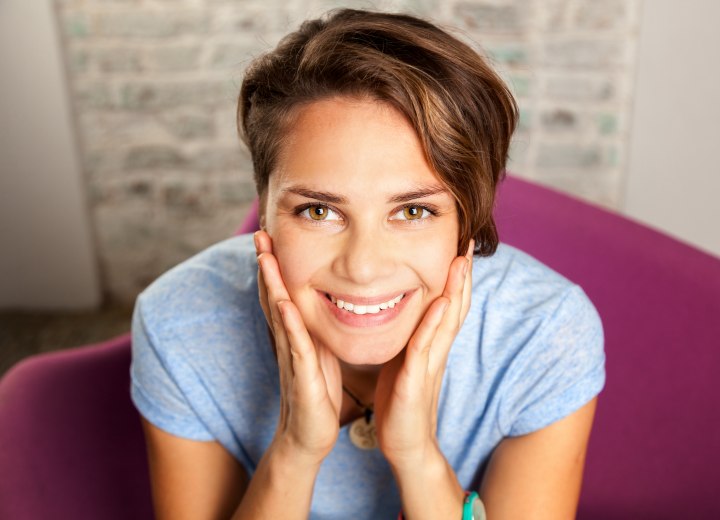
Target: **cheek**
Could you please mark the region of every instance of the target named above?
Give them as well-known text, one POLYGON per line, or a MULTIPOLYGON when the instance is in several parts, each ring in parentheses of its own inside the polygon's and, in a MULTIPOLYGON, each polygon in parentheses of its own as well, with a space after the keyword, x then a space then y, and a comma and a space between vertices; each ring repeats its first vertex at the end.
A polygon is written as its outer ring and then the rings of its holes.
POLYGON ((314 274, 320 270, 324 261, 316 245, 297 231, 278 229, 271 235, 273 242, 273 251, 278 261, 283 279, 291 299, 296 300, 301 295, 300 291, 308 285, 314 274))
POLYGON ((427 297, 434 298, 441 295, 446 285, 450 265, 456 256, 457 248, 454 240, 431 240, 417 241, 413 244, 407 244, 404 249, 407 255, 408 261, 412 268, 422 281, 428 292, 427 297))

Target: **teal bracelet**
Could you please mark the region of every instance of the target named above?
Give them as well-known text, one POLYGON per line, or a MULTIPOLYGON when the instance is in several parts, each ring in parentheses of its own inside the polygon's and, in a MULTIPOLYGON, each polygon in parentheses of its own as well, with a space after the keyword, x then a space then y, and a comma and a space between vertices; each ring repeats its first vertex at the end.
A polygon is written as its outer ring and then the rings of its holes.
POLYGON ((485 510, 477 492, 473 491, 474 492, 466 492, 463 508, 463 515, 462 520, 486 520, 485 510))
MULTIPOLYGON (((463 515, 462 520, 486 520, 484 508, 481 503, 480 507, 481 509, 481 516, 477 518, 473 516, 473 502, 476 496, 479 499, 478 493, 473 491, 474 492, 465 491, 465 497, 463 507, 463 515)), ((405 520, 404 514, 401 510, 398 516, 398 520, 405 520)))

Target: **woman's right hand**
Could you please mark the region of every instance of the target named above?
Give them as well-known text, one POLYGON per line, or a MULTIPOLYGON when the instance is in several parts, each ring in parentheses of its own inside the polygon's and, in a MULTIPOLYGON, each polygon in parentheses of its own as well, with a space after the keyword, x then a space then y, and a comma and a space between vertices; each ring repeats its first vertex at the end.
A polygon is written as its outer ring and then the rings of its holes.
POLYGON ((281 401, 279 421, 273 444, 277 448, 286 449, 294 457, 299 457, 312 464, 320 464, 336 443, 339 432, 339 418, 342 400, 342 379, 339 361, 327 348, 315 346, 306 328, 298 309, 291 300, 282 278, 278 262, 273 254, 271 237, 264 231, 257 231, 254 236, 258 262, 258 288, 261 305, 270 328, 279 367, 281 401))

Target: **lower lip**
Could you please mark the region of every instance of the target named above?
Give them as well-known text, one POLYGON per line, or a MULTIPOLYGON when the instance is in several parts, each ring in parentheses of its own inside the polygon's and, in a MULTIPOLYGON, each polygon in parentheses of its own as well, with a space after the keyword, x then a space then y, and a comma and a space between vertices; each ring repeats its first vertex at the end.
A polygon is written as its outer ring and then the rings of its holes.
POLYGON ((375 314, 369 314, 359 315, 349 311, 338 308, 336 304, 332 303, 328 298, 325 293, 318 291, 318 294, 325 303, 334 317, 343 324, 353 327, 376 327, 387 323, 394 319, 404 308, 415 289, 405 293, 404 297, 392 308, 385 309, 375 314))

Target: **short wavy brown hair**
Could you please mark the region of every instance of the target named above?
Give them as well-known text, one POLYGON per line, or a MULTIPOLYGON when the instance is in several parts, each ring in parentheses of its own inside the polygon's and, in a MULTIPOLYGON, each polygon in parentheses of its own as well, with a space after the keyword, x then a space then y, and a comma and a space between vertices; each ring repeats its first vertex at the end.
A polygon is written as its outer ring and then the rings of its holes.
POLYGON ((464 254, 471 238, 475 239, 475 254, 488 257, 495 252, 499 240, 493 214, 496 187, 504 174, 510 140, 517 122, 518 112, 516 102, 504 82, 476 51, 432 23, 409 15, 347 9, 332 10, 321 18, 305 21, 298 30, 285 36, 275 49, 255 59, 246 70, 240 92, 237 112, 239 133, 252 155, 257 192, 263 197, 271 174, 275 169, 283 141, 301 107, 324 98, 341 95, 368 98, 387 103, 405 115, 418 134, 428 162, 456 199, 460 227, 458 254, 464 254))

